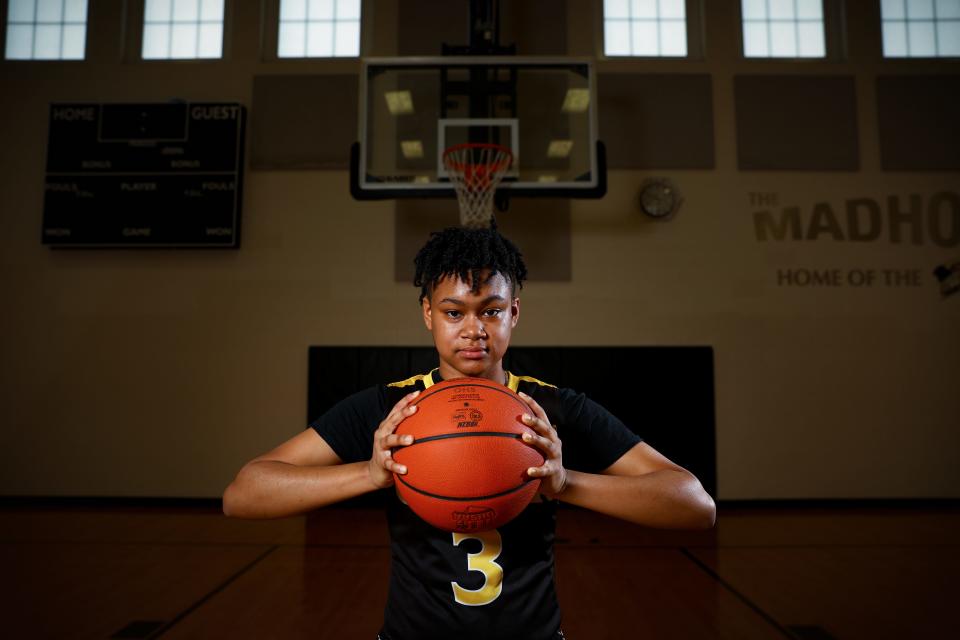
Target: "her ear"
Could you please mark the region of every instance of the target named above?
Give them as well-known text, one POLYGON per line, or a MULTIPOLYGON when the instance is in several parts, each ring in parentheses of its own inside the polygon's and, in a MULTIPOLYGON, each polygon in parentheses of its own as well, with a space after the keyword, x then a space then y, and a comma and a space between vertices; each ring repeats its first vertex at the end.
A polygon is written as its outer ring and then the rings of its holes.
POLYGON ((423 320, 428 331, 432 331, 431 303, 429 297, 425 296, 422 301, 423 320))

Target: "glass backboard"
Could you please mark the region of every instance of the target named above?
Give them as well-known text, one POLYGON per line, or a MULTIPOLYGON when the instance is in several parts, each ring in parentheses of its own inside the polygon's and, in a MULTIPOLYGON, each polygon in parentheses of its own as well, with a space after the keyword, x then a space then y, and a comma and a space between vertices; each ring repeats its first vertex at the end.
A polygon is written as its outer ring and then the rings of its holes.
POLYGON ((441 196, 453 196, 453 187, 443 168, 442 155, 446 148, 468 142, 494 143, 507 147, 515 158, 499 187, 511 196, 600 197, 605 191, 605 169, 602 144, 597 142, 593 64, 585 59, 502 56, 448 56, 425 58, 364 58, 360 91, 359 143, 352 152, 352 187, 355 197, 363 199, 441 196))

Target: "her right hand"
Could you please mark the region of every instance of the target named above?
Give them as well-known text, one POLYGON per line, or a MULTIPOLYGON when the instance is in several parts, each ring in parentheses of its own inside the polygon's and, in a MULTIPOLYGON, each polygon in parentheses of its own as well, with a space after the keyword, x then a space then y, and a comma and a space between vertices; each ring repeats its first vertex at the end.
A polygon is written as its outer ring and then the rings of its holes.
POLYGON ((379 489, 385 488, 395 485, 393 473, 406 474, 407 468, 393 460, 392 449, 399 446, 407 446, 413 443, 413 437, 409 435, 399 435, 394 433, 401 422, 417 411, 417 405, 412 404, 421 391, 416 391, 407 395, 396 404, 388 415, 380 424, 374 435, 373 453, 369 463, 369 472, 372 483, 379 489))

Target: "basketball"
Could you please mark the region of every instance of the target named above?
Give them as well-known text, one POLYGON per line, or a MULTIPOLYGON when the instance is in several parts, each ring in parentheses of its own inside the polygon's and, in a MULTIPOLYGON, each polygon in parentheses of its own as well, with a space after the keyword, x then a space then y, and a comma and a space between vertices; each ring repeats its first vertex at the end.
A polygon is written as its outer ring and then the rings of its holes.
POLYGON ((520 421, 524 413, 533 413, 527 404, 510 388, 486 379, 474 378, 456 378, 430 386, 416 399, 417 411, 400 423, 395 433, 414 436, 413 444, 395 449, 392 458, 408 468, 405 475, 394 474, 399 497, 421 518, 435 527, 452 532, 484 531, 502 526, 518 515, 537 493, 541 480, 528 477, 527 468, 545 464, 541 452, 522 441, 522 433, 535 432, 520 421))

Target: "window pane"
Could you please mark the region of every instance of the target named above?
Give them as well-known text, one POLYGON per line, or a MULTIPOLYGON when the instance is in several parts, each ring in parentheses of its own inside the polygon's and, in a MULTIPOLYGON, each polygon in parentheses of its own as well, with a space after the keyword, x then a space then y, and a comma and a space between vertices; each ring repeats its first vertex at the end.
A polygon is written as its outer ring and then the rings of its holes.
POLYGON ((906 23, 902 21, 883 21, 883 54, 887 57, 905 57, 908 55, 906 30, 906 23))
POLYGON ((85 26, 75 25, 66 25, 63 30, 62 59, 83 59, 85 52, 85 26))
POLYGON ((684 21, 663 21, 661 25, 660 33, 661 37, 660 42, 661 42, 660 55, 669 56, 687 56, 686 25, 684 21))
MULTIPOLYGON (((201 21, 217 22, 222 24, 224 17, 224 0, 202 0, 200 18, 201 21)), ((222 41, 222 34, 219 39, 222 41)))
POLYGON ((35 33, 34 59, 54 59, 59 58, 60 54, 62 29, 60 25, 37 25, 35 33))
POLYGON ((35 5, 35 0, 10 0, 8 8, 8 22, 27 22, 31 23, 34 21, 35 5))
POLYGON ((822 7, 822 0, 797 0, 797 16, 801 19, 811 19, 822 20, 823 16, 822 7))
POLYGON ((280 17, 281 21, 296 20, 306 20, 306 0, 281 0, 280 9, 280 17))
POLYGON ((33 25, 8 25, 6 41, 5 54, 6 59, 28 59, 32 58, 33 44, 33 25))
POLYGON ((360 21, 344 21, 336 23, 335 42, 334 56, 346 57, 359 57, 360 21))
POLYGON ((610 56, 631 55, 629 25, 628 21, 622 20, 605 20, 604 39, 604 54, 610 56))
POLYGON ((686 0, 604 0, 604 53, 608 56, 634 56, 653 57, 660 56, 683 57, 688 55, 686 25, 686 0))
POLYGON ((909 54, 912 57, 930 57, 935 56, 936 52, 934 40, 934 23, 925 21, 923 22, 911 22, 907 22, 909 54))
POLYGON ((637 21, 632 23, 632 54, 636 56, 658 56, 659 50, 658 25, 656 21, 637 21))
POLYGON ((659 7, 659 14, 660 18, 681 18, 679 19, 685 18, 685 0, 660 0, 659 7))
POLYGON ((766 19, 767 17, 766 0, 743 0, 742 5, 742 13, 744 19, 766 19))
POLYGON ((146 0, 145 11, 145 22, 159 22, 170 21, 172 14, 172 0, 146 0))
POLYGON ((144 59, 161 59, 220 58, 223 54, 223 24, 225 0, 146 0, 142 55, 144 59))
POLYGON ((756 23, 744 23, 744 53, 745 57, 764 57, 770 55, 767 27, 767 23, 761 22, 756 23))
POLYGON ((170 27, 166 24, 149 24, 144 26, 142 56, 145 59, 151 59, 166 58, 169 52, 170 34, 170 27))
POLYGON ((658 15, 657 0, 631 0, 631 18, 635 19, 640 18, 655 19, 658 15))
POLYGON ((799 57, 825 57, 825 46, 824 31, 822 23, 799 23, 798 27, 799 45, 799 57))
POLYGON ((770 23, 771 56, 776 57, 797 57, 797 50, 796 33, 794 23, 770 23))
POLYGON ((906 0, 881 0, 881 14, 884 19, 902 19, 906 17, 905 8, 906 0))
POLYGON ((933 10, 933 0, 907 0, 907 18, 914 19, 923 18, 928 19, 934 17, 933 10))
POLYGON ((938 54, 942 56, 960 56, 960 22, 941 22, 937 24, 938 54))
POLYGON ((66 0, 65 5, 65 10, 64 19, 69 22, 86 22, 87 12, 87 0, 66 0))
POLYGON ((305 48, 306 28, 305 23, 300 22, 280 23, 278 57, 304 57, 306 52, 305 48))
POLYGON ((307 24, 307 41, 306 54, 310 57, 330 57, 333 53, 333 25, 329 22, 316 22, 307 24))
POLYGON ((347 20, 359 20, 361 17, 361 5, 360 0, 337 0, 336 13, 338 19, 347 20))
POLYGON ((38 0, 36 15, 36 20, 38 23, 47 22, 61 22, 63 17, 63 5, 62 0, 38 0))
POLYGON ((307 18, 310 20, 333 20, 335 16, 334 13, 334 0, 308 0, 308 5, 307 18))
MULTIPOLYGON (((173 21, 197 21, 199 18, 199 0, 173 0, 173 21)), ((174 42, 177 38, 177 31, 175 27, 174 32, 174 42)))
POLYGON ((201 24, 199 27, 199 44, 198 57, 203 58, 218 58, 222 57, 223 31, 223 26, 220 22, 215 24, 201 24))
POLYGON ((171 32, 170 58, 180 58, 178 59, 196 57, 197 51, 197 46, 198 28, 196 24, 173 24, 171 32))
POLYGON ((629 0, 604 0, 604 18, 629 18, 629 0))
POLYGON ((938 19, 945 18, 960 18, 960 0, 937 0, 936 5, 936 12, 938 19))
POLYGON ((794 4, 794 0, 769 0, 770 19, 795 19, 794 4))

